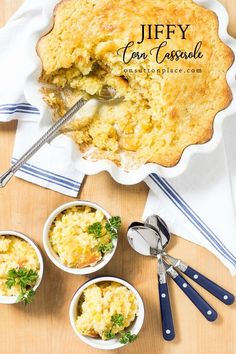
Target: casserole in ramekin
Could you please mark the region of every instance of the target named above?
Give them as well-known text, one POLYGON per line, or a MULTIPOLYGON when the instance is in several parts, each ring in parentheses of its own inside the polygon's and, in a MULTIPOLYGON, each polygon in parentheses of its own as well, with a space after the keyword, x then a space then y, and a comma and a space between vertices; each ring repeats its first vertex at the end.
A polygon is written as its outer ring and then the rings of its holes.
MULTIPOLYGON (((17 238, 21 239, 25 241, 32 247, 35 252, 37 256, 39 265, 38 276, 36 283, 31 290, 36 291, 40 284, 43 276, 43 271, 44 267, 43 264, 43 260, 41 252, 38 246, 32 239, 25 235, 17 231, 9 230, 3 230, 5 231, 0 231, 0 236, 13 237, 13 236, 17 238)), ((0 296, 0 303, 3 304, 14 304, 18 302, 18 296, 0 296)), ((17 248, 16 251, 17 253, 17 248)))
MULTIPOLYGON (((56 252, 55 248, 50 239, 50 231, 52 227, 55 222, 56 218, 64 213, 69 210, 76 207, 87 207, 94 211, 98 211, 103 214, 105 219, 108 221, 111 217, 111 216, 107 211, 97 204, 87 201, 80 200, 72 202, 66 203, 60 206, 51 213, 45 223, 43 231, 43 242, 45 250, 48 256, 53 263, 59 268, 64 271, 72 274, 81 275, 90 274, 95 272, 99 270, 105 266, 112 258, 116 250, 118 239, 112 239, 113 248, 102 256, 100 260, 96 261, 94 265, 79 267, 70 266, 63 264, 58 252, 56 252)), ((73 253, 78 260, 80 255, 76 253, 76 248, 80 247, 79 238, 77 243, 73 243, 77 240, 71 240, 73 249, 73 253)), ((72 252, 69 243, 64 247, 70 247, 66 249, 68 252, 72 252)), ((79 218, 77 223, 75 218, 75 223, 72 228, 76 227, 75 224, 79 224, 79 218)), ((75 236, 76 237, 76 232, 79 231, 75 231, 75 236)), ((63 237, 61 234, 59 237, 63 237)), ((64 250, 61 252, 65 252, 64 250)))
POLYGON ((108 340, 103 340, 98 338, 94 338, 81 334, 78 330, 76 324, 76 320, 78 313, 78 304, 81 297, 85 289, 94 284, 104 283, 109 282, 114 282, 120 284, 130 290, 134 295, 136 299, 137 305, 137 313, 135 318, 127 329, 131 333, 136 336, 140 331, 143 324, 144 318, 144 307, 143 302, 139 294, 135 288, 131 284, 124 280, 120 278, 109 276, 102 276, 90 280, 81 286, 76 292, 72 300, 70 305, 69 314, 71 325, 73 329, 76 334, 82 341, 91 346, 98 349, 110 350, 111 349, 117 349, 123 347, 125 344, 120 343, 117 335, 115 338, 108 340))

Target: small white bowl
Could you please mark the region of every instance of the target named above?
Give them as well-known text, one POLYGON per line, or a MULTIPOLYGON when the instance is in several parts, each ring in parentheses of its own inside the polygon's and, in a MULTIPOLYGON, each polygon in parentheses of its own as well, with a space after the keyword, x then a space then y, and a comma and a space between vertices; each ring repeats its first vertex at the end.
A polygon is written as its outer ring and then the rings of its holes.
MULTIPOLYGON (((43 272, 44 268, 42 255, 40 250, 38 246, 32 239, 25 235, 19 232, 11 230, 3 230, 5 231, 0 231, 0 236, 15 236, 20 238, 24 240, 30 244, 32 246, 36 253, 38 258, 40 267, 39 270, 38 275, 38 279, 34 287, 33 288, 34 292, 38 288, 41 282, 43 276, 43 272)), ((14 304, 18 302, 17 300, 18 296, 0 296, 0 303, 3 304, 14 304)))
POLYGON ((51 261, 59 268, 64 271, 73 274, 80 275, 84 275, 94 273, 102 268, 110 261, 114 254, 117 246, 117 240, 113 240, 113 247, 112 251, 104 255, 100 261, 96 265, 82 268, 71 268, 64 265, 60 260, 60 258, 53 249, 50 242, 49 237, 49 233, 52 223, 55 219, 58 214, 65 210, 74 206, 88 206, 95 209, 102 211, 107 220, 112 217, 107 211, 97 204, 87 201, 78 200, 73 202, 66 203, 60 206, 51 213, 45 223, 43 231, 43 244, 46 252, 51 261))
POLYGON ((91 285, 101 282, 115 282, 119 283, 123 285, 133 292, 136 298, 138 306, 138 310, 136 318, 129 328, 132 334, 138 334, 140 331, 144 321, 144 305, 142 299, 136 289, 130 284, 126 281, 120 278, 109 276, 102 277, 97 277, 88 281, 81 286, 76 292, 73 297, 71 302, 69 312, 70 322, 73 329, 77 336, 84 342, 94 348, 106 350, 118 349, 126 345, 119 342, 118 336, 113 339, 105 341, 101 339, 94 338, 86 336, 82 334, 77 330, 75 322, 76 320, 78 308, 78 302, 84 290, 91 285))

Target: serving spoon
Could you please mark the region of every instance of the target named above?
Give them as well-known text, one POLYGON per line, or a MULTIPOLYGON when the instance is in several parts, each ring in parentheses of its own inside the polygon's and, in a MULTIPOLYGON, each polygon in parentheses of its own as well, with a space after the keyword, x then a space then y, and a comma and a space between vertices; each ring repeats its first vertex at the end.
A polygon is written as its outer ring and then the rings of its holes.
POLYGON ((175 339, 175 332, 170 301, 167 282, 166 268, 163 259, 162 255, 162 251, 161 238, 152 237, 148 228, 144 226, 144 224, 138 222, 134 222, 129 226, 127 235, 128 241, 132 248, 137 252, 143 255, 148 256, 153 256, 157 257, 158 263, 158 282, 159 298, 161 314, 162 332, 164 339, 169 341, 175 339))
MULTIPOLYGON (((229 292, 202 274, 191 267, 181 260, 173 257, 169 255, 163 251, 163 254, 168 261, 169 261, 171 265, 179 270, 185 274, 194 281, 206 290, 225 304, 229 305, 233 303, 235 299, 234 295, 229 292)), ((151 215, 146 219, 144 224, 152 228, 157 231, 160 236, 162 240, 162 245, 164 250, 166 248, 171 238, 171 234, 166 223, 160 216, 156 215, 151 215)))
MULTIPOLYGON (((144 255, 153 256, 157 256, 160 252, 165 256, 162 243, 158 244, 158 240, 161 238, 157 231, 150 227, 145 225, 139 226, 130 227, 127 234, 128 240, 131 246, 140 253, 144 255), (146 248, 142 252, 141 243, 144 243, 144 239, 147 244, 146 248)), ((214 321, 217 317, 217 313, 199 293, 187 282, 185 278, 180 275, 174 268, 173 266, 163 261, 164 266, 166 271, 179 287, 192 302, 208 321, 214 321)))
POLYGON ((115 102, 122 99, 122 97, 117 97, 117 93, 115 89, 114 89, 109 86, 103 86, 98 95, 90 96, 90 98, 88 99, 81 98, 69 109, 67 113, 53 124, 51 128, 45 132, 41 138, 33 144, 31 148, 14 164, 2 175, 0 177, 0 187, 5 187, 6 185, 14 175, 22 166, 25 163, 46 143, 54 139, 57 133, 60 128, 71 120, 75 113, 81 109, 90 99, 95 99, 101 102, 115 102))

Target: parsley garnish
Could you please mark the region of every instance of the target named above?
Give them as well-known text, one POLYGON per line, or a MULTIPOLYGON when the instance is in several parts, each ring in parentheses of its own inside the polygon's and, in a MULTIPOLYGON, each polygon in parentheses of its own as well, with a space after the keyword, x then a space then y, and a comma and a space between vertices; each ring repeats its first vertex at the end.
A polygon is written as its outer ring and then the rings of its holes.
MULTIPOLYGON (((118 216, 113 216, 115 217, 111 217, 106 223, 105 226, 106 232, 110 235, 111 239, 112 240, 117 239, 118 235, 118 231, 121 225, 121 218, 118 216)), ((88 233, 93 235, 95 239, 100 239, 103 235, 103 227, 101 222, 96 222, 88 226, 88 233)), ((99 251, 104 254, 107 253, 112 250, 113 246, 113 245, 112 241, 107 244, 105 244, 101 243, 98 248, 99 251)))
POLYGON ((102 224, 99 222, 95 222, 95 223, 89 226, 88 228, 88 232, 89 234, 93 234, 95 238, 100 238, 102 235, 102 224))
POLYGON ((113 248, 113 243, 111 242, 107 244, 100 244, 98 248, 98 251, 104 254, 105 254, 112 250, 113 248))
POLYGON ((115 336, 115 334, 111 332, 113 331, 109 330, 104 332, 103 333, 103 334, 105 338, 105 339, 109 340, 114 338, 115 336))
MULTIPOLYGON (((115 325, 120 326, 124 326, 124 316, 121 314, 115 314, 111 316, 111 321, 113 324, 111 329, 104 332, 103 333, 104 336, 106 340, 112 339, 116 336, 115 335, 112 331, 112 330, 115 325)), ((126 331, 122 331, 116 334, 120 334, 120 340, 119 340, 121 344, 126 344, 134 342, 138 337, 139 336, 135 334, 131 334, 131 332, 130 331, 124 332, 126 331)))
POLYGON ((133 334, 132 335, 130 331, 126 331, 128 332, 120 332, 121 336, 120 341, 120 343, 125 344, 134 342, 137 339, 138 335, 133 334))
POLYGON ((7 276, 6 284, 9 289, 13 287, 11 286, 19 285, 21 290, 21 291, 17 299, 18 302, 22 301, 26 304, 27 304, 31 303, 35 292, 32 288, 35 284, 38 278, 38 273, 32 270, 32 269, 28 270, 25 268, 21 268, 17 269, 13 268, 14 269, 9 270, 7 276))
POLYGON ((121 225, 121 218, 118 216, 113 216, 115 217, 111 217, 106 223, 105 227, 107 231, 110 235, 112 239, 116 239, 117 238, 119 229, 121 225))
POLYGON ((111 317, 111 321, 118 326, 123 326, 124 324, 124 318, 122 314, 116 314, 111 317))
POLYGON ((21 293, 18 297, 18 302, 24 301, 25 304, 29 304, 32 303, 34 295, 35 295, 35 291, 32 289, 26 291, 21 293))

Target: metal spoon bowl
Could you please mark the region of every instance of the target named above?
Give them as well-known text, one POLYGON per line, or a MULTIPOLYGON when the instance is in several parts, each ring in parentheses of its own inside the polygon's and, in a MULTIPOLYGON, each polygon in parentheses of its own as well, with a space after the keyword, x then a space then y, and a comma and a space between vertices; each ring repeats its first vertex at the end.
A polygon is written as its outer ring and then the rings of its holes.
POLYGON ((107 85, 105 85, 99 90, 98 94, 93 95, 95 96, 90 96, 91 99, 96 99, 101 102, 112 102, 120 100, 121 100, 125 97, 119 97, 116 90, 113 88, 107 85))
POLYGON ((150 216, 145 220, 144 225, 149 227, 153 229, 160 235, 162 243, 162 247, 165 248, 166 248, 170 240, 170 234, 167 225, 164 220, 159 217, 159 216, 155 214, 150 216))
MULTIPOLYGON (((128 241, 131 247, 137 252, 145 256, 154 256, 156 257, 158 253, 158 237, 153 235, 149 228, 147 228, 144 224, 135 222, 130 225, 128 229, 127 236, 128 241)), ((152 233, 155 233, 154 229, 152 233)))

